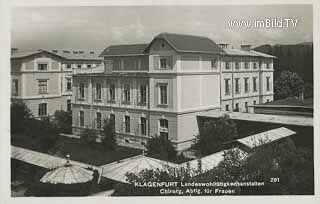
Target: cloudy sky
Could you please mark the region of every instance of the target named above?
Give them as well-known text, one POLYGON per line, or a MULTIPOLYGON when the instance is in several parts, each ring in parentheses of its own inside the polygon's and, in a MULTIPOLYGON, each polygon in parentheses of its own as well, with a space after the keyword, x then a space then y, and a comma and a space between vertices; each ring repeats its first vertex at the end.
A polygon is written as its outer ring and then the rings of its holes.
POLYGON ((240 6, 227 6, 126 6, 74 7, 15 7, 12 11, 11 25, 12 47, 17 47, 21 50, 46 49, 61 49, 65 48, 84 49, 102 49, 112 44, 145 43, 150 42, 155 35, 162 32, 167 32, 199 35, 206 36, 218 43, 228 43, 237 48, 240 44, 251 44, 255 46, 263 44, 292 44, 312 41, 313 24, 312 15, 312 6, 308 5, 292 5, 252 6, 244 5, 240 6), (263 19, 275 19, 293 18, 298 20, 297 27, 283 28, 231 28, 228 24, 228 20, 242 19, 246 20, 263 19))

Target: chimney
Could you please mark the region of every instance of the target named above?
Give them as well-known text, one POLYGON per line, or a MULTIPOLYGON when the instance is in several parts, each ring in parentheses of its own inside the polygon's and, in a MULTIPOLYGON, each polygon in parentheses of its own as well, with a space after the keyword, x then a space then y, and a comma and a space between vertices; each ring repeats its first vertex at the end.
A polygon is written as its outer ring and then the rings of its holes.
POLYGON ((224 43, 219 43, 221 44, 218 44, 220 48, 224 49, 228 48, 228 44, 224 43))
POLYGON ((11 54, 17 53, 18 52, 18 48, 11 48, 11 54))
POLYGON ((241 49, 245 51, 251 51, 251 45, 241 45, 241 49))

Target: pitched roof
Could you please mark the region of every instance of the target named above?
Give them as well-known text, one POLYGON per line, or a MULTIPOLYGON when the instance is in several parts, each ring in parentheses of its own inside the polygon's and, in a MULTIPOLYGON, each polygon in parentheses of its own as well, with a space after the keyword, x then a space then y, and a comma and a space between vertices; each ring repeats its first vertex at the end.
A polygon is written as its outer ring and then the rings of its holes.
POLYGON ((112 45, 106 48, 100 55, 101 56, 112 56, 137 55, 144 55, 144 51, 148 45, 149 44, 127 44, 125 45, 112 45))
POLYGON ((156 36, 153 40, 160 39, 162 39, 166 41, 178 52, 193 52, 208 53, 212 54, 219 53, 224 53, 223 49, 218 46, 215 42, 208 38, 207 37, 190 35, 179 34, 169 33, 160 33, 160 34, 156 36))
POLYGON ((246 137, 245 138, 237 139, 238 142, 246 146, 251 149, 273 142, 280 139, 294 135, 296 132, 284 127, 280 127, 282 128, 278 128, 263 132, 246 137))
POLYGON ((56 50, 55 52, 46 50, 35 50, 37 51, 18 52, 12 53, 11 58, 12 59, 17 59, 26 57, 30 56, 44 52, 69 60, 101 60, 103 59, 99 57, 99 52, 95 51, 91 55, 91 52, 89 51, 83 51, 81 54, 78 50, 75 54, 72 50, 68 50, 68 53, 67 53, 63 50, 56 50))
POLYGON ((225 51, 226 55, 239 56, 251 56, 260 57, 273 58, 277 58, 274 56, 263 53, 252 50, 248 51, 239 49, 229 48, 224 48, 226 49, 222 49, 225 51))

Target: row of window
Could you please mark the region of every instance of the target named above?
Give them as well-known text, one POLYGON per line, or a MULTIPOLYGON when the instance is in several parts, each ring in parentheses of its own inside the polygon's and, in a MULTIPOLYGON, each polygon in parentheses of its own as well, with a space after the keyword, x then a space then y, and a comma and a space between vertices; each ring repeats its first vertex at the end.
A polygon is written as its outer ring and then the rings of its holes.
MULTIPOLYGON (((168 103, 168 97, 167 84, 160 84, 158 85, 159 89, 159 104, 162 105, 167 105, 168 103)), ((122 88, 122 101, 123 103, 130 104, 132 100, 131 97, 131 88, 130 84, 124 84, 122 88)), ((138 103, 141 105, 145 105, 147 102, 147 86, 142 84, 143 85, 139 85, 138 92, 138 103)), ((107 96, 108 100, 108 102, 113 102, 113 104, 116 100, 116 91, 115 84, 110 84, 108 90, 107 96)), ((102 100, 102 87, 100 83, 96 83, 95 85, 94 92, 94 100, 102 100)), ((79 86, 79 90, 78 95, 79 93, 79 99, 82 100, 85 98, 85 84, 80 82, 79 86)))
MULTIPOLYGON (((238 112, 240 111, 239 107, 239 103, 235 103, 235 108, 233 110, 234 112, 238 112)), ((244 104, 245 108, 245 112, 248 112, 248 102, 245 102, 244 104)), ((229 104, 226 104, 225 106, 225 110, 228 111, 230 111, 230 107, 229 104)), ((253 103, 253 105, 256 105, 257 104, 256 100, 254 100, 253 103)), ((266 102, 270 102, 270 101, 268 98, 266 102)))
MULTIPOLYGON (((225 95, 230 95, 231 88, 229 87, 231 86, 230 79, 225 79, 225 95)), ((239 94, 241 90, 240 89, 240 78, 236 78, 234 79, 235 85, 235 93, 238 94, 239 94)), ((250 91, 249 81, 249 77, 245 77, 244 80, 244 92, 247 93, 250 91)), ((252 79, 252 83, 253 87, 252 90, 253 92, 257 92, 257 77, 253 77, 252 79)), ((266 77, 266 90, 269 91, 271 90, 270 77, 266 77)))
MULTIPOLYGON (((38 63, 37 65, 37 69, 40 71, 44 71, 48 70, 48 63, 38 63)), ((95 65, 91 64, 76 64, 76 66, 75 64, 76 68, 80 69, 81 68, 91 68, 95 65)), ((66 69, 72 69, 72 64, 67 64, 65 65, 66 69)))
MULTIPOLYGON (((262 67, 262 63, 254 62, 252 62, 253 66, 253 69, 261 68, 262 67)), ((226 65, 225 69, 229 70, 230 68, 231 70, 232 62, 226 62, 225 65, 226 65)), ((235 69, 241 69, 242 67, 240 62, 235 62, 235 69)), ((249 69, 249 62, 244 62, 244 69, 249 69)), ((266 63, 266 68, 269 69, 271 68, 271 64, 270 66, 271 63, 266 63)))
MULTIPOLYGON (((165 135, 167 138, 168 136, 168 120, 164 119, 159 119, 159 135, 165 135)), ((139 122, 139 134, 144 135, 148 134, 147 133, 147 121, 146 117, 140 117, 139 122)), ((129 133, 128 134, 132 132, 131 125, 131 117, 127 115, 125 115, 123 119, 124 120, 124 124, 123 128, 125 133, 129 133)), ((97 129, 101 129, 102 127, 102 117, 101 112, 96 112, 96 117, 95 122, 96 120, 95 126, 97 129)), ((85 125, 85 118, 84 111, 80 111, 79 114, 79 125, 80 127, 84 127, 85 125)), ((112 125, 113 124, 115 130, 116 120, 115 114, 110 114, 109 117, 109 121, 112 125)))
MULTIPOLYGON (((47 103, 40 103, 38 106, 38 115, 41 116, 47 116, 48 114, 48 107, 47 103)), ((71 101, 72 100, 68 99, 66 105, 67 110, 68 112, 72 111, 72 106, 71 101)))

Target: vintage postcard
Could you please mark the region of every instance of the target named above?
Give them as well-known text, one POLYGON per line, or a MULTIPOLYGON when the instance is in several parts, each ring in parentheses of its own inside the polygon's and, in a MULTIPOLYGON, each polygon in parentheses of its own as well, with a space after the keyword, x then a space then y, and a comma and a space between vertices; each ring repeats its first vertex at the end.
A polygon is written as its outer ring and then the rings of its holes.
POLYGON ((316 94, 315 53, 319 53, 319 47, 314 42, 319 36, 314 27, 316 21, 315 12, 318 5, 311 1, 279 4, 253 2, 244 4, 215 3, 207 1, 199 4, 195 2, 175 3, 167 3, 115 4, 81 4, 25 5, 13 4, 10 8, 10 41, 7 82, 9 97, 1 98, 9 103, 7 111, 11 118, 2 118, 8 121, 8 150, 10 190, 10 201, 21 202, 17 197, 95 197, 111 199, 115 197, 180 197, 188 200, 188 196, 212 198, 246 196, 254 197, 275 196, 308 196, 309 201, 316 201, 317 191, 319 142, 314 131, 320 125, 316 120, 316 94))

